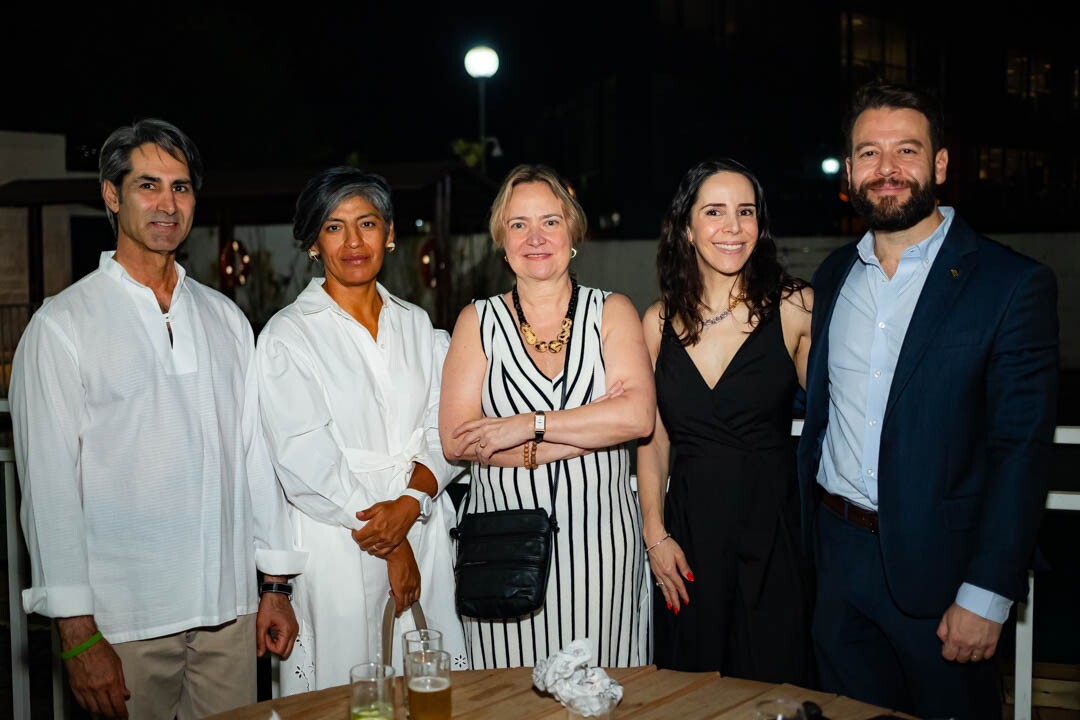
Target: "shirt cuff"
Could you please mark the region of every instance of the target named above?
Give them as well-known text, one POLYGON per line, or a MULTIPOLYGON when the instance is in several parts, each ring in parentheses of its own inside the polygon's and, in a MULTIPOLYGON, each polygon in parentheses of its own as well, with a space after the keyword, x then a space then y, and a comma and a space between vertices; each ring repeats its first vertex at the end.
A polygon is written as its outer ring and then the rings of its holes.
POLYGON ((74 617, 94 614, 93 590, 89 585, 34 587, 22 591, 22 601, 26 614, 37 613, 47 617, 74 617))
POLYGON ((283 576, 300 574, 305 567, 308 555, 307 551, 293 551, 262 549, 257 548, 255 558, 257 569, 263 573, 269 575, 283 576))
POLYGON ((1005 597, 971 584, 964 582, 957 593, 956 604, 962 608, 994 622, 1002 624, 1007 620, 1013 601, 1005 597))

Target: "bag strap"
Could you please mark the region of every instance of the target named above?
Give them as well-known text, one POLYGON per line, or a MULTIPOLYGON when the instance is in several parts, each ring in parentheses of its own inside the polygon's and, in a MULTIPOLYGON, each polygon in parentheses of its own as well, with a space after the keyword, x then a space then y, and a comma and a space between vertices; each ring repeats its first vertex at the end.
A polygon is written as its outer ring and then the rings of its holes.
MULTIPOLYGON (((563 348, 564 356, 564 366, 562 376, 562 388, 560 405, 557 410, 565 409, 567 399, 571 345, 573 338, 573 334, 567 340, 563 348)), ((552 506, 550 514, 553 530, 558 530, 555 514, 555 501, 557 493, 560 470, 564 460, 555 461, 554 477, 549 479, 549 488, 552 506)), ((465 497, 462 502, 463 511, 467 514, 468 504, 472 491, 473 479, 470 477, 465 497)), ((451 537, 457 538, 457 527, 450 530, 451 537)), ((574 283, 574 293, 580 293, 580 286, 574 283)), ((575 298, 571 298, 571 304, 576 305, 575 298)))
MULTIPOLYGON (((382 662, 387 665, 392 664, 392 650, 393 632, 395 620, 395 599, 392 595, 388 597, 383 613, 382 630, 382 662)), ((426 619, 419 601, 410 605, 414 623, 416 629, 427 629, 426 619)))

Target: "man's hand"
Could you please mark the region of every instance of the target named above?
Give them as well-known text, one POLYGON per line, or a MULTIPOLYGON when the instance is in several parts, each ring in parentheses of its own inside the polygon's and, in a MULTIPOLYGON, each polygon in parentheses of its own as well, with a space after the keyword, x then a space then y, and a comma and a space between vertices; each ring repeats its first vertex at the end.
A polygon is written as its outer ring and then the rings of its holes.
POLYGON ((404 496, 392 501, 379 502, 368 508, 356 513, 356 518, 367 523, 362 529, 351 531, 352 536, 362 549, 377 557, 385 559, 399 546, 420 514, 420 505, 414 497, 404 496))
POLYGON ((995 653, 1002 626, 1001 624, 984 618, 961 607, 954 603, 945 613, 937 630, 937 635, 943 644, 942 655, 945 659, 962 663, 975 662, 992 658, 995 653))
POLYGON ((420 598, 421 590, 421 578, 415 558, 409 542, 405 540, 387 557, 388 575, 391 587, 391 593, 395 599, 395 613, 399 614, 420 598))
MULTIPOLYGON (((298 633, 299 627, 289 598, 285 594, 268 592, 261 596, 256 620, 257 657, 263 657, 268 650, 284 659, 289 656, 298 633)), ((284 582, 284 577, 277 581, 284 582)), ((267 581, 275 581, 268 577, 267 581)))
MULTIPOLYGON (((103 638, 94 645, 71 659, 64 661, 73 694, 81 706, 91 714, 109 718, 128 718, 126 701, 131 695, 124 681, 122 665, 120 659, 108 641, 103 638)), ((82 643, 98 631, 92 615, 56 619, 61 641, 62 650, 67 650, 82 643)))

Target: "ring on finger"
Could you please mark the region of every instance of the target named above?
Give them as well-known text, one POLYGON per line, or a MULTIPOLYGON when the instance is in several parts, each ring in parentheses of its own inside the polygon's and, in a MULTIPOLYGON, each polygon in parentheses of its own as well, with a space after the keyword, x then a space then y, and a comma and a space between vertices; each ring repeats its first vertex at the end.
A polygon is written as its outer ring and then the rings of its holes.
POLYGON ((661 581, 657 581, 656 584, 657 587, 663 587, 666 585, 661 581))

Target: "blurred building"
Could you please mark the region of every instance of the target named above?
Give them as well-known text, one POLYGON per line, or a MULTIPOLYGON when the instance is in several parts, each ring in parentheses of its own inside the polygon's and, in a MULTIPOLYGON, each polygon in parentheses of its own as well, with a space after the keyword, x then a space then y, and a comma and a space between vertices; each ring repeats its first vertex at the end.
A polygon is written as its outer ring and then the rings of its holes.
POLYGON ((777 235, 851 234, 859 231, 843 198, 843 173, 828 178, 820 168, 824 157, 843 159, 841 124, 846 100, 855 86, 875 77, 916 84, 943 99, 950 164, 942 201, 957 205, 969 221, 984 232, 1052 232, 1076 229, 1080 200, 1080 49, 1074 40, 1074 23, 1027 8, 973 11, 950 8, 948 3, 784 3, 773 0, 651 0, 634 4, 619 16, 620 43, 603 43, 610 55, 579 66, 545 96, 549 99, 524 133, 524 156, 545 159, 566 174, 579 188, 595 237, 655 237, 663 211, 684 171, 699 159, 724 154, 746 163, 765 183, 777 235))

